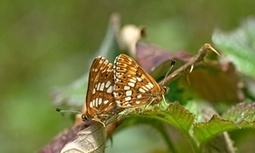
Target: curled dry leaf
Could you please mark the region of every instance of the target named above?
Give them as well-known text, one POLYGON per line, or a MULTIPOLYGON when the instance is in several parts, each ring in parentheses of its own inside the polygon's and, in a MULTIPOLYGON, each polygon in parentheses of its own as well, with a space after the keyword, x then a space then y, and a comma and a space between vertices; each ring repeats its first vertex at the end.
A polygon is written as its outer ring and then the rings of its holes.
MULTIPOLYGON (((192 55, 188 53, 183 51, 173 52, 164 50, 157 46, 145 43, 139 42, 136 45, 136 59, 143 68, 149 73, 150 73, 155 70, 155 68, 160 66, 163 62, 174 59, 176 60, 180 60, 180 62, 176 62, 176 64, 182 64, 185 62, 188 62, 192 56, 192 55)), ((180 66, 182 65, 178 65, 180 66)), ((169 65, 168 66, 169 68, 169 65)))
POLYGON ((105 149, 106 135, 105 129, 101 123, 97 122, 91 122, 90 126, 79 131, 74 139, 69 142, 62 148, 61 153, 92 153, 90 152, 97 153, 103 153, 105 149))
POLYGON ((241 80, 235 69, 234 65, 231 63, 206 63, 206 66, 202 65, 198 66, 194 69, 192 73, 186 73, 189 80, 189 82, 188 83, 187 78, 183 77, 181 80, 182 84, 187 91, 191 90, 196 92, 202 98, 207 100, 211 102, 222 102, 230 104, 236 103, 241 101, 244 99, 244 95, 242 89, 243 88, 241 80))
POLYGON ((66 153, 88 153, 92 152, 96 153, 100 153, 104 152, 106 139, 106 133, 105 129, 102 124, 97 122, 91 121, 90 123, 86 123, 75 120, 77 121, 72 128, 63 132, 62 132, 57 136, 47 145, 41 148, 38 152, 41 153, 53 153, 57 152, 66 153))
POLYGON ((79 131, 83 130, 88 128, 89 126, 88 124, 84 124, 82 125, 76 126, 68 130, 63 131, 58 134, 49 144, 41 148, 38 152, 39 153, 51 153, 60 152, 63 147, 70 141, 74 139, 79 131))

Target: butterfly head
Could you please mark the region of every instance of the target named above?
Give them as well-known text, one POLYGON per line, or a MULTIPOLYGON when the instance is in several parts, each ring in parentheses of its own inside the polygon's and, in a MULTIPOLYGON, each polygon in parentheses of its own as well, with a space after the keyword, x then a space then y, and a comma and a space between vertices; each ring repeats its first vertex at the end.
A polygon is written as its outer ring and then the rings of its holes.
POLYGON ((162 86, 162 90, 164 94, 167 94, 169 90, 169 87, 167 86, 162 86))
POLYGON ((91 121, 92 120, 92 116, 87 113, 83 113, 85 114, 81 114, 83 115, 81 116, 83 121, 86 122, 91 121))

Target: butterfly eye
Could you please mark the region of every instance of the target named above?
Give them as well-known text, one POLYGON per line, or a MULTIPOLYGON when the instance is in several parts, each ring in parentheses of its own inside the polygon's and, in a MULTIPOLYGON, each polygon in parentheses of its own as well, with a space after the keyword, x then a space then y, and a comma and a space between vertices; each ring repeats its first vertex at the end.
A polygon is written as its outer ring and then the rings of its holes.
POLYGON ((81 116, 83 121, 87 121, 88 119, 88 117, 86 115, 82 114, 82 116, 81 116))
POLYGON ((164 92, 164 93, 168 93, 169 89, 169 87, 167 86, 162 86, 162 88, 164 92))

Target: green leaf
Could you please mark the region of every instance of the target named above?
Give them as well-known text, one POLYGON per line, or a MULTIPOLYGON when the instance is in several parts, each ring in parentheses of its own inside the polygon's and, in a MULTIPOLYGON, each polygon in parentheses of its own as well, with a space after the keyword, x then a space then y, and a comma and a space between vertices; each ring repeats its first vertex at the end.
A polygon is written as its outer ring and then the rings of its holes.
POLYGON ((182 106, 177 103, 172 103, 174 104, 170 104, 167 111, 167 115, 165 117, 168 121, 170 123, 178 129, 183 130, 185 130, 185 132, 188 132, 190 129, 195 119, 194 114, 191 113, 182 106))
POLYGON ((241 103, 231 108, 223 114, 222 118, 221 118, 217 115, 213 115, 213 116, 209 121, 196 123, 193 128, 193 135, 196 137, 197 141, 201 143, 208 140, 213 137, 226 131, 230 131, 237 130, 244 128, 255 128, 255 104, 253 103, 241 103))
POLYGON ((194 115, 184 108, 184 107, 177 103, 171 103, 165 111, 164 109, 164 111, 157 107, 152 111, 153 110, 147 110, 139 114, 135 113, 129 114, 132 115, 133 117, 142 118, 148 118, 160 120, 166 123, 170 124, 179 130, 187 134, 189 131, 193 123, 195 118, 194 115))
POLYGON ((211 139, 204 144, 199 148, 200 152, 207 153, 235 153, 235 146, 234 148, 233 143, 229 136, 227 132, 224 132, 224 133, 217 136, 212 139, 211 139))
POLYGON ((141 110, 134 110, 130 112, 132 113, 125 113, 119 118, 122 119, 126 119, 121 126, 121 129, 125 129, 129 126, 133 126, 137 124, 149 124, 160 132, 165 140, 165 141, 168 146, 169 150, 171 150, 171 152, 176 152, 176 149, 173 144, 174 144, 169 136, 169 130, 165 125, 167 124, 173 126, 177 130, 184 135, 185 135, 185 139, 191 144, 194 144, 191 146, 195 147, 195 143, 194 142, 190 136, 189 132, 193 124, 195 119, 194 115, 178 103, 170 103, 167 108, 163 110, 158 107, 155 106, 154 109, 148 108, 145 110, 141 112, 141 110))
POLYGON ((255 120, 255 103, 251 103, 243 102, 231 108, 225 112, 222 116, 223 117, 226 119, 230 120, 237 124, 247 124, 243 122, 246 122, 251 124, 255 124, 253 123, 255 120))
POLYGON ((219 118, 218 115, 213 115, 213 117, 207 122, 200 122, 195 124, 193 128, 193 134, 199 143, 201 143, 208 140, 213 137, 226 131, 232 130, 234 129, 238 129, 238 128, 235 123, 234 123, 230 121, 219 118))
POLYGON ((255 25, 255 20, 251 18, 248 19, 242 23, 240 27, 235 30, 231 32, 223 32, 219 30, 215 31, 212 38, 213 41, 226 57, 230 59, 237 67, 238 70, 246 75, 253 77, 255 77, 255 65, 254 61, 255 57, 255 51, 254 53, 255 47, 255 33, 254 29, 255 25))

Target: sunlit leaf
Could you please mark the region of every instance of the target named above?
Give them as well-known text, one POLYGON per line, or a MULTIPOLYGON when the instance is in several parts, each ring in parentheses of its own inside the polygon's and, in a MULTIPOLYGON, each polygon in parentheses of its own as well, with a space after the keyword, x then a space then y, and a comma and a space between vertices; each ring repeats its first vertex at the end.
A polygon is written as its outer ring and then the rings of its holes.
POLYGON ((199 122, 195 124, 193 128, 194 134, 194 135, 200 143, 210 139, 211 138, 226 131, 230 131, 237 130, 245 128, 255 128, 255 105, 252 103, 241 103, 231 108, 227 111, 224 113, 222 117, 220 117, 217 115, 213 115, 213 116, 209 121, 205 122, 199 122))
POLYGON ((218 115, 213 115, 213 117, 207 122, 200 122, 195 124, 193 128, 193 133, 198 142, 202 143, 203 142, 210 139, 211 138, 226 131, 235 130, 233 129, 238 129, 238 128, 235 123, 234 123, 230 121, 219 118, 218 115))
POLYGON ((194 121, 194 115, 184 108, 184 107, 177 103, 171 103, 166 110, 161 110, 160 108, 156 108, 152 111, 153 110, 148 110, 143 112, 139 114, 134 113, 132 114, 134 117, 143 118, 147 118, 156 119, 167 123, 175 127, 179 130, 183 132, 188 133, 188 132, 192 125, 194 121))
POLYGON ((238 124, 240 124, 245 121, 245 122, 249 123, 253 123, 255 120, 255 103, 250 103, 244 102, 239 104, 235 106, 234 106, 225 112, 222 116, 225 120, 226 119, 230 120, 238 124))
POLYGON ((255 47, 255 33, 254 29, 255 23, 255 19, 251 18, 248 18, 247 20, 242 23, 240 27, 230 32, 225 32, 218 30, 214 32, 213 37, 212 36, 213 41, 223 54, 231 61, 235 64, 238 70, 239 71, 249 76, 254 77, 255 77, 255 65, 254 61, 255 57, 255 51, 254 53, 255 47))

